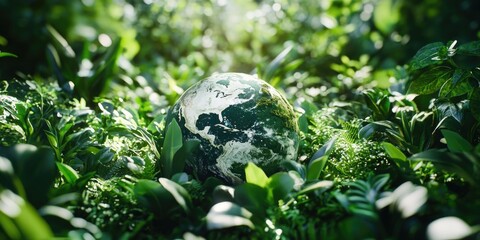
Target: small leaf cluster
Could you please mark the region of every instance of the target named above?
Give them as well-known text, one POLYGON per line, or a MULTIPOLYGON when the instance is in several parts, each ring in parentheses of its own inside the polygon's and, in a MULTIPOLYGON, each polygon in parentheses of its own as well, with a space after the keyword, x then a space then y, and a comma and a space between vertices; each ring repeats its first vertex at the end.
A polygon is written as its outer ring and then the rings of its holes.
MULTIPOLYGON (((304 142, 309 144, 307 149, 319 149, 323 146, 326 146, 329 140, 333 140, 331 152, 326 160, 325 170, 323 172, 322 177, 340 182, 358 179, 363 179, 372 174, 379 174, 385 172, 392 167, 389 159, 380 143, 380 142, 359 137, 359 131, 362 121, 347 113, 345 109, 337 108, 323 108, 315 113, 310 119, 309 131, 305 136, 304 142), (343 118, 341 112, 345 114, 343 118)), ((312 159, 317 157, 313 154, 312 159)))

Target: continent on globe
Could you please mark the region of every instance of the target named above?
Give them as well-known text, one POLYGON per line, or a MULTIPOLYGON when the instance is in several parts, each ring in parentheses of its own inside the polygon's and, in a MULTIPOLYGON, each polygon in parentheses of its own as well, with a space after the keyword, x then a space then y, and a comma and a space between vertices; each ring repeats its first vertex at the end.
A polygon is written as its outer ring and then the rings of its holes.
POLYGON ((298 145, 298 128, 294 111, 286 99, 274 88, 266 82, 251 75, 239 73, 224 73, 211 76, 195 84, 186 91, 172 107, 169 119, 175 118, 180 126, 184 139, 197 139, 201 141, 200 148, 190 161, 186 162, 186 170, 202 180, 210 176, 219 178, 230 184, 243 183, 244 175, 244 169, 248 162, 252 162, 263 169, 267 174, 272 174, 280 170, 280 163, 284 160, 296 160, 298 145))

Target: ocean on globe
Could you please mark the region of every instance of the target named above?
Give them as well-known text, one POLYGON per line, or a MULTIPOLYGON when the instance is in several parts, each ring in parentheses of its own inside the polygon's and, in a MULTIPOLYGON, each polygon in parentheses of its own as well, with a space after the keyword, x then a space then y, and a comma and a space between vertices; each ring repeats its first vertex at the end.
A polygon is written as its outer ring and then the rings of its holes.
POLYGON ((195 139, 200 140, 200 149, 186 163, 186 171, 191 173, 199 179, 205 179, 210 176, 219 178, 227 183, 236 184, 244 181, 244 169, 248 162, 252 162, 263 169, 267 174, 272 174, 280 170, 280 165, 283 160, 295 160, 299 143, 298 130, 295 114, 292 107, 284 97, 272 86, 254 76, 240 73, 222 73, 216 74, 196 83, 185 92, 172 107, 169 119, 176 119, 182 131, 184 140, 195 139))

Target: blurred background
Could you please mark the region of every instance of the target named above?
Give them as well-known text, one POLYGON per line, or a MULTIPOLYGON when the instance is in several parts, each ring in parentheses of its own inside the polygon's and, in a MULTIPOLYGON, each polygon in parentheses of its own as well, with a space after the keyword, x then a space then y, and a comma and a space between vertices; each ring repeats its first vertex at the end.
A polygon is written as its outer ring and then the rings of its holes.
MULTIPOLYGON (((79 85, 78 80, 98 73, 104 64, 110 60, 111 65, 100 78, 109 79, 108 83, 100 84, 101 88, 114 88, 119 85, 127 89, 143 89, 145 97, 157 97, 151 101, 163 101, 165 105, 171 104, 183 90, 195 82, 215 72, 233 71, 258 74, 273 85, 284 90, 289 98, 306 98, 321 103, 331 95, 342 100, 348 100, 351 91, 342 91, 360 86, 369 87, 389 87, 394 80, 401 79, 401 73, 396 66, 406 64, 419 48, 430 42, 445 42, 456 40, 461 43, 480 39, 480 1, 474 0, 257 0, 92 0, 71 1, 51 0, 0 0, 0 51, 13 53, 19 57, 1 61, 0 78, 7 79, 24 75, 34 78, 55 79, 75 89, 74 85, 79 85)), ((92 96, 85 93, 79 95, 92 98, 107 93, 100 91, 92 96)))

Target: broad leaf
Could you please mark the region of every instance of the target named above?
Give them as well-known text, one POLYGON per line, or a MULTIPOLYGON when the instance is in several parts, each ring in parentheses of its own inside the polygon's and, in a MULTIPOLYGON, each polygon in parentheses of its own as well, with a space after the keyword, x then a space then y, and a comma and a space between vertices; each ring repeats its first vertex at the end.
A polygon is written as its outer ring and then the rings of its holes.
POLYGON ((166 178, 160 178, 159 181, 162 186, 170 193, 186 213, 189 213, 193 207, 189 193, 180 185, 166 178))
POLYGON ((235 190, 233 187, 222 185, 217 185, 219 186, 215 187, 212 194, 213 198, 213 202, 234 201, 234 194, 235 190))
POLYGON ((298 126, 300 131, 306 134, 308 133, 308 120, 305 114, 302 114, 298 119, 298 126))
POLYGON ((114 158, 115 154, 114 151, 113 153, 109 147, 104 147, 106 148, 103 148, 95 154, 95 159, 99 162, 103 164, 105 164, 109 162, 114 158))
POLYGON ((194 139, 189 139, 184 142, 182 146, 175 154, 174 158, 172 162, 172 167, 171 171, 172 175, 180 172, 184 171, 184 169, 186 161, 190 160, 199 148, 201 143, 200 140, 194 139))
POLYGON ((325 166, 328 159, 328 155, 327 155, 316 159, 310 162, 307 171, 307 175, 306 179, 309 180, 315 180, 319 178, 325 166))
POLYGON ((68 165, 60 162, 56 162, 57 167, 62 175, 64 176, 66 181, 69 183, 74 183, 79 177, 78 173, 71 167, 68 165))
POLYGON ((290 194, 294 187, 295 182, 289 174, 285 172, 278 172, 271 176, 268 180, 267 188, 269 193, 269 199, 274 203, 278 203, 278 201, 284 199, 290 194))
POLYGON ((458 83, 454 86, 452 81, 447 81, 441 88, 439 93, 439 97, 444 98, 451 98, 463 95, 468 93, 472 91, 472 86, 466 81, 462 81, 458 83))
POLYGON ((17 176, 20 178, 26 193, 27 199, 30 203, 36 207, 44 205, 48 200, 48 192, 52 189, 56 176, 58 172, 53 151, 49 148, 45 147, 37 147, 27 144, 18 144, 8 148, 0 147, 0 156, 4 156, 10 160, 17 176))
POLYGON ((453 172, 457 174, 462 177, 473 185, 478 185, 479 181, 479 174, 477 169, 480 169, 479 162, 475 157, 470 154, 464 152, 460 153, 452 153, 445 150, 431 149, 426 151, 415 154, 409 158, 412 160, 417 161, 430 161, 438 167, 448 171, 453 172))
POLYGON ((9 239, 24 239, 28 240, 32 239, 53 239, 53 234, 49 226, 38 214, 35 208, 34 208, 27 202, 19 196, 9 190, 0 190, 0 227, 2 230, 2 236, 6 236, 9 239))
POLYGON ((389 121, 377 121, 368 124, 360 129, 358 133, 359 138, 364 138, 366 139, 373 135, 376 132, 388 132, 389 130, 394 131, 394 128, 395 124, 389 121))
POLYGON ((307 192, 322 190, 320 191, 324 191, 332 187, 333 185, 333 181, 329 181, 325 180, 323 181, 315 182, 315 183, 305 186, 302 190, 298 192, 299 195, 309 193, 307 192))
POLYGON ((172 169, 173 165, 174 157, 178 150, 183 146, 182 139, 182 133, 180 128, 176 120, 172 118, 172 120, 168 126, 165 137, 162 150, 161 159, 162 173, 164 177, 170 177, 173 173, 172 169))
POLYGON ((266 216, 266 211, 269 206, 274 203, 268 201, 268 193, 267 189, 260 187, 257 185, 249 183, 245 183, 235 187, 234 201, 251 212, 255 214, 258 218, 262 218, 266 216))
POLYGON ((405 161, 407 160, 407 157, 405 155, 405 154, 392 144, 388 142, 382 142, 382 145, 386 152, 389 156, 390 158, 405 161))
POLYGON ((457 49, 457 54, 469 55, 476 56, 480 56, 480 41, 474 41, 472 42, 467 43, 460 45, 457 49))
POLYGON ((207 228, 210 230, 217 229, 221 229, 239 226, 246 226, 252 229, 255 228, 251 220, 252 213, 246 209, 234 203, 230 202, 221 202, 216 204, 211 208, 206 217, 207 223, 207 228))
POLYGON ((265 187, 266 186, 268 182, 268 178, 263 170, 252 162, 248 162, 248 163, 245 169, 246 182, 257 185, 261 187, 265 187))
POLYGON ((317 111, 318 113, 319 108, 313 103, 309 101, 305 100, 303 101, 302 101, 300 105, 301 107, 305 112, 305 116, 310 117, 308 116, 313 116, 317 111))
POLYGON ((310 160, 309 166, 314 160, 318 159, 331 153, 334 149, 335 143, 338 137, 338 135, 333 137, 328 141, 315 153, 313 155, 310 160))
POLYGON ((156 214, 158 218, 164 219, 168 219, 170 213, 180 210, 179 205, 171 193, 164 188, 160 183, 150 180, 140 179, 135 185, 134 190, 134 194, 140 206, 156 214))
POLYGON ((122 43, 121 39, 117 39, 108 49, 106 53, 102 57, 99 62, 95 64, 93 70, 94 74, 87 79, 83 79, 83 81, 86 81, 87 85, 82 88, 83 93, 87 100, 91 100, 95 97, 99 96, 109 90, 110 81, 112 80, 112 76, 117 66, 117 62, 122 52, 122 43))
POLYGON ((270 82, 273 86, 274 84, 270 81, 274 78, 275 73, 279 68, 282 63, 286 60, 293 49, 293 45, 289 45, 276 56, 274 60, 271 61, 265 69, 264 73, 262 75, 262 79, 263 79, 268 82, 270 82))
POLYGON ((470 108, 473 115, 477 121, 480 121, 480 88, 478 88, 474 90, 470 98, 470 108))
POLYGON ((39 209, 39 213, 44 217, 50 219, 49 223, 53 225, 53 226, 64 225, 68 224, 77 229, 81 229, 83 238, 93 238, 97 239, 102 237, 102 232, 95 224, 88 222, 81 218, 76 217, 71 211, 65 208, 51 205, 47 205, 39 209), (93 235, 88 236, 84 231, 91 233, 93 235), (55 221, 53 223, 52 218, 55 218, 55 221))
POLYGON ((413 79, 409 87, 408 92, 411 93, 424 94, 424 95, 433 93, 440 90, 443 85, 449 80, 450 80, 453 74, 453 70, 449 67, 441 66, 437 66, 432 68, 431 68, 424 72, 417 78, 413 79))
POLYGON ((70 58, 74 58, 75 56, 75 52, 74 52, 72 47, 71 47, 63 36, 55 29, 52 26, 48 25, 46 27, 48 31, 51 35, 55 41, 54 42, 58 48, 59 49, 61 49, 63 54, 68 57, 70 58))
POLYGON ((468 152, 473 150, 473 147, 470 142, 469 142, 456 132, 445 129, 442 129, 441 131, 447 142, 447 146, 450 151, 453 152, 464 152, 464 151, 468 152))
POLYGON ((439 55, 439 53, 442 49, 446 49, 446 47, 443 43, 439 42, 435 42, 427 45, 421 48, 415 55, 412 59, 410 63, 410 70, 413 71, 432 65, 438 64, 442 60, 438 59, 439 55))
POLYGON ((305 165, 295 161, 291 160, 286 160, 281 162, 281 166, 288 171, 294 171, 298 173, 301 178, 306 179, 306 169, 305 165))
POLYGON ((471 76, 471 72, 470 71, 465 69, 457 68, 454 72, 452 78, 452 85, 453 87, 467 79, 467 78, 471 76))

